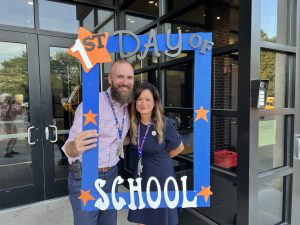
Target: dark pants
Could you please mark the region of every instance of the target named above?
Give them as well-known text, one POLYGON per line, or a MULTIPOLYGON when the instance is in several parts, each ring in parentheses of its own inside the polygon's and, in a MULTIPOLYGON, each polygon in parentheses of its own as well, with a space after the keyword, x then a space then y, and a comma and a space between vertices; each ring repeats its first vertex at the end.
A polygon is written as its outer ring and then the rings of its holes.
MULTIPOLYGON (((74 225, 117 225, 117 210, 93 211, 85 211, 81 210, 81 200, 77 199, 80 195, 81 185, 81 180, 75 180, 72 172, 69 171, 68 181, 68 185, 71 205, 72 205, 74 221, 74 225)), ((106 172, 99 172, 98 177, 101 179, 106 180, 106 183, 103 189, 106 193, 111 192, 112 184, 114 180, 118 175, 118 167, 114 166, 110 171, 106 172)))

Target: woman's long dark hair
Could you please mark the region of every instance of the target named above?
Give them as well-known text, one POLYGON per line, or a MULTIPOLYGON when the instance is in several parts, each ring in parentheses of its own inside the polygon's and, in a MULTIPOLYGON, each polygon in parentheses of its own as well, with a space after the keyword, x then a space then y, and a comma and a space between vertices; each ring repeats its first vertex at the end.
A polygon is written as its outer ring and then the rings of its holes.
POLYGON ((136 144, 137 133, 138 125, 141 121, 140 113, 136 110, 136 102, 139 97, 144 90, 149 90, 152 94, 154 101, 154 107, 152 111, 152 115, 151 117, 153 126, 157 133, 157 140, 160 145, 163 141, 164 137, 163 138, 164 124, 164 112, 162 102, 158 91, 156 87, 153 85, 149 83, 141 83, 136 89, 134 93, 134 96, 133 101, 131 105, 131 137, 131 143, 136 144))

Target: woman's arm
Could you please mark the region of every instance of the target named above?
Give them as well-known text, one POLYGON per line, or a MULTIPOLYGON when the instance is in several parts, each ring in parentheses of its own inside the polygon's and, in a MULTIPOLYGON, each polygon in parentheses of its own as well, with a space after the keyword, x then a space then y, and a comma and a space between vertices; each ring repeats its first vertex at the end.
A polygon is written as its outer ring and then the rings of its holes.
POLYGON ((176 156, 181 153, 184 149, 184 144, 183 146, 182 140, 180 144, 176 149, 174 149, 169 151, 168 153, 171 159, 172 158, 176 156))

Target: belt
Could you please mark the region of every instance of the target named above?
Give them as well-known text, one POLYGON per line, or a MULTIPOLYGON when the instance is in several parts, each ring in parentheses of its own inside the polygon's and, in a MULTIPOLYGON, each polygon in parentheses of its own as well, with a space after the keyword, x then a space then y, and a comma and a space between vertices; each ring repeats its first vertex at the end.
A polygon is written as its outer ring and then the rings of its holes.
POLYGON ((107 172, 111 170, 113 168, 111 167, 105 167, 101 168, 98 168, 98 171, 101 172, 107 172))

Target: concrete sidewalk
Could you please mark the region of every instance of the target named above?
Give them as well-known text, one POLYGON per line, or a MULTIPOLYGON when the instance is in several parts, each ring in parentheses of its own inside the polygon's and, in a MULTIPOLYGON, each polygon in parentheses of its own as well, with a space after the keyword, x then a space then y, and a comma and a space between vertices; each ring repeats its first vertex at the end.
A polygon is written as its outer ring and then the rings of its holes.
MULTIPOLYGON (((46 201, 21 207, 14 208, 4 211, 0 211, 0 225, 73 225, 73 218, 71 206, 67 197, 58 199, 46 201)), ((128 210, 124 210, 118 211, 118 225, 132 225, 135 223, 129 223, 127 220, 127 216, 128 210)))
MULTIPOLYGON (((0 211, 0 225, 73 225, 73 216, 71 207, 68 196, 63 198, 55 199, 32 204, 19 207, 12 208, 7 210, 0 211)), ((118 211, 118 225, 132 225, 135 223, 129 223, 127 220, 128 209, 123 209, 125 210, 118 211)))

